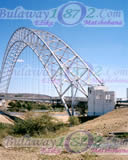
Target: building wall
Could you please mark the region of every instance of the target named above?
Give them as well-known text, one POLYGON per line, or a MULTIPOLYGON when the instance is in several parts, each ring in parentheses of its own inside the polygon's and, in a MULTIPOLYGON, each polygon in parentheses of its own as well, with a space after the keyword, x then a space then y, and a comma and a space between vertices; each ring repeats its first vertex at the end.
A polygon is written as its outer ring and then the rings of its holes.
POLYGON ((112 91, 107 91, 106 87, 102 86, 98 86, 96 87, 90 87, 88 90, 88 116, 97 116, 102 115, 113 110, 115 107, 115 93, 112 91))
POLYGON ((4 105, 5 105, 6 101, 4 100, 0 100, 0 107, 4 105))

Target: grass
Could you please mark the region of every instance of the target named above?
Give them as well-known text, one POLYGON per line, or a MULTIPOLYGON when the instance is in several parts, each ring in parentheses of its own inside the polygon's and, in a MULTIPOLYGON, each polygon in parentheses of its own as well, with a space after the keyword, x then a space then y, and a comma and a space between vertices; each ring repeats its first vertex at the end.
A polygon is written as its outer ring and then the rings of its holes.
MULTIPOLYGON (((76 117, 71 117, 69 118, 70 126, 69 124, 65 124, 50 116, 46 113, 40 116, 34 117, 32 114, 32 112, 29 112, 27 116, 26 114, 26 119, 23 121, 19 121, 15 122, 14 126, 9 124, 4 124, 0 123, 0 139, 1 139, 9 135, 16 136, 22 136, 26 134, 28 134, 31 136, 33 136, 41 138, 41 136, 49 138, 54 138, 67 133, 71 124, 73 125, 77 125, 80 123, 78 118, 76 117)), ((38 154, 37 157, 39 157, 40 160, 53 160, 51 159, 58 160, 73 160, 71 159, 78 160, 96 160, 97 158, 97 156, 88 154, 89 153, 76 154, 72 154, 67 152, 63 152, 59 155, 44 155, 38 154)), ((33 149, 33 151, 36 155, 36 150, 33 149)), ((21 150, 22 150, 24 151, 25 150, 21 148, 21 150)), ((32 152, 30 149, 30 154, 32 152)), ((100 139, 96 140, 99 141, 99 140, 100 139)), ((20 152, 20 150, 17 151, 20 152)), ((29 150, 27 151, 28 153, 29 151, 29 150)))
POLYGON ((42 114, 44 115, 35 116, 35 118, 31 112, 30 112, 24 117, 26 117, 25 120, 18 120, 14 122, 14 125, 8 124, 6 124, 0 123, 0 139, 1 139, 9 135, 16 136, 23 136, 27 134, 27 135, 35 137, 55 137, 62 134, 68 130, 69 129, 69 125, 62 122, 53 117, 52 117, 47 113, 42 114))
POLYGON ((118 133, 119 132, 113 134, 118 138, 125 139, 127 139, 128 137, 128 132, 124 132, 118 133))
POLYGON ((9 135, 11 133, 12 129, 12 125, 10 124, 8 124, 0 123, 0 145, 2 145, 2 139, 9 135))
POLYGON ((98 156, 96 155, 86 153, 82 154, 77 154, 73 155, 69 153, 68 154, 54 155, 48 155, 50 156, 46 155, 40 155, 39 158, 41 160, 54 160, 52 159, 57 160, 61 160, 59 159, 64 160, 96 160, 98 156))
POLYGON ((39 136, 43 134, 44 135, 51 133, 49 132, 54 133, 59 130, 66 127, 66 124, 62 123, 64 122, 61 122, 50 116, 48 115, 50 114, 43 114, 42 116, 34 117, 30 117, 23 121, 20 121, 16 122, 12 129, 12 133, 15 135, 24 135, 29 134, 31 136, 39 136))
POLYGON ((11 132, 12 126, 13 125, 9 124, 0 123, 0 138, 2 138, 9 134, 11 132))
POLYGON ((79 118, 74 116, 70 116, 72 117, 69 117, 68 121, 71 126, 79 125, 80 123, 79 118))
POLYGON ((61 104, 50 104, 35 102, 19 101, 12 101, 8 103, 8 111, 15 112, 24 112, 34 110, 44 110, 57 111, 61 112, 64 111, 64 106, 61 104))

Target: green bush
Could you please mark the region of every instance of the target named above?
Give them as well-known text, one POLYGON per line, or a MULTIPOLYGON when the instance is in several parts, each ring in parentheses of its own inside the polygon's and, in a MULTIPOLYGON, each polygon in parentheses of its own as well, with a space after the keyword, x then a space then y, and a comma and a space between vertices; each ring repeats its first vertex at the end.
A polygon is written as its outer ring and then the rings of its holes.
POLYGON ((14 112, 18 112, 23 110, 24 109, 22 103, 19 101, 13 101, 15 102, 11 102, 7 105, 10 105, 8 107, 8 111, 14 112))
POLYGON ((10 134, 12 130, 12 126, 13 125, 9 124, 0 123, 0 139, 5 137, 8 136, 9 132, 10 134))
POLYGON ((51 106, 55 112, 63 112, 65 109, 63 104, 58 103, 56 104, 52 104, 51 106))
POLYGON ((88 105, 87 102, 79 102, 75 108, 76 110, 77 111, 82 115, 84 116, 88 109, 88 105))
POLYGON ((18 134, 22 135, 29 134, 31 136, 45 134, 49 132, 54 132, 58 130, 62 127, 64 127, 64 124, 57 121, 53 118, 48 115, 49 114, 44 114, 43 116, 34 118, 29 118, 25 120, 22 122, 20 121, 16 122, 13 128, 13 134, 18 134))
POLYGON ((79 125, 80 123, 79 118, 74 116, 70 116, 72 117, 69 117, 68 121, 70 125, 74 126, 75 125, 79 125))
POLYGON ((11 126, 10 124, 0 123, 0 130, 6 129, 7 128, 11 126))
POLYGON ((38 110, 42 109, 47 110, 52 110, 52 108, 50 104, 39 103, 35 102, 20 101, 13 101, 9 103, 8 106, 8 111, 17 112, 22 111, 20 112, 28 110, 29 111, 34 110, 38 110))

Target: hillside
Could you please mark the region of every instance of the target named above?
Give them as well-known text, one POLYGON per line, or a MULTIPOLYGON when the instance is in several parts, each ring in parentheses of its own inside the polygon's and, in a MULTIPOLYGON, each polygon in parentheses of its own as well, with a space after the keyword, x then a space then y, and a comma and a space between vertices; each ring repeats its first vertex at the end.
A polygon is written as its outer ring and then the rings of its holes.
POLYGON ((128 132, 128 108, 121 108, 117 109, 104 115, 89 121, 82 124, 76 127, 71 128, 71 131, 81 129, 95 133, 98 133, 102 135, 107 135, 111 132, 128 132))
MULTIPOLYGON (((103 135, 107 135, 111 132, 128 132, 128 109, 126 108, 121 108, 113 111, 97 118, 88 121, 80 125, 73 127, 72 127, 67 131, 66 129, 63 133, 63 135, 66 135, 74 131, 78 130, 82 130, 89 131, 92 133, 96 133, 105 136, 103 135)), ((54 159, 56 160, 63 159, 61 160, 66 160, 66 159, 70 160, 74 159, 75 160, 86 160, 84 159, 93 160, 108 160, 106 159, 113 160, 123 160, 128 159, 128 156, 126 155, 106 155, 92 156, 88 157, 86 154, 86 153, 82 155, 80 154, 71 154, 66 152, 59 155, 52 156, 40 155, 40 151, 36 149, 22 149, 24 148, 18 149, 6 149, 1 146, 0 149, 0 159, 4 159, 8 160, 12 159, 19 160, 31 160, 33 156, 33 159, 36 160, 45 160, 43 159, 50 160, 54 159)), ((8 118, 6 116, 0 115, 0 122, 5 123, 9 123, 7 122, 8 118)), ((63 118, 65 117, 62 114, 63 118)))

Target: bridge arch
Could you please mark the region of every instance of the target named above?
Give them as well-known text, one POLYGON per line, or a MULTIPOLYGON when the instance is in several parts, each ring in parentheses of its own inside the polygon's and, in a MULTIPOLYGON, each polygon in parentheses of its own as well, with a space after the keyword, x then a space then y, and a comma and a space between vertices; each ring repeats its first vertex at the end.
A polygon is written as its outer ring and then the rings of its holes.
POLYGON ((1 69, 0 76, 0 92, 3 93, 7 93, 13 71, 14 68, 19 56, 26 47, 30 47, 33 51, 38 57, 39 61, 40 61, 47 72, 63 103, 70 116, 71 114, 65 100, 65 95, 68 91, 70 88, 72 92, 72 107, 73 105, 74 97, 75 97, 77 90, 78 90, 86 96, 87 96, 87 92, 86 87, 93 85, 94 82, 97 84, 101 85, 103 84, 101 80, 97 76, 90 68, 87 63, 85 63, 79 55, 61 39, 55 35, 51 33, 46 31, 29 29, 24 27, 17 29, 12 35, 8 43, 4 56, 1 69), (49 68, 52 64, 53 69, 51 72, 49 68), (94 81, 89 83, 90 79, 94 81), (59 79, 61 83, 57 83, 59 79), (60 80, 60 76, 62 79, 60 80))

